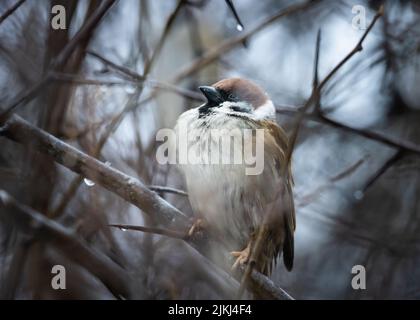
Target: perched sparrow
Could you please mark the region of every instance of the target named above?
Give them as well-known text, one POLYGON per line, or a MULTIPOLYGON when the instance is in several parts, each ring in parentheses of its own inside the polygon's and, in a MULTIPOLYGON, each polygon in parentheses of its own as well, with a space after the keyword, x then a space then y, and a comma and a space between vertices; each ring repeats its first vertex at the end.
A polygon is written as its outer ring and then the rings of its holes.
POLYGON ((181 135, 182 127, 189 134, 193 134, 195 138, 188 138, 188 152, 202 160, 194 163, 184 163, 180 165, 186 181, 190 202, 196 216, 203 220, 207 228, 219 235, 233 252, 231 254, 237 258, 234 266, 252 261, 255 269, 269 276, 281 250, 286 269, 291 270, 293 265, 295 218, 290 167, 285 158, 288 142, 286 134, 275 122, 275 109, 273 103, 262 89, 251 81, 239 78, 233 78, 220 81, 211 86, 203 86, 199 88, 207 99, 207 103, 183 113, 179 118, 175 129, 181 140, 186 138, 181 135), (257 150, 260 146, 264 152, 254 159, 262 162, 262 170, 248 174, 249 165, 246 161, 246 150, 257 150), (229 140, 234 142, 224 148, 217 144, 220 137, 213 134, 221 131, 223 136, 230 134, 229 140), (236 147, 241 150, 242 162, 235 161, 232 153, 236 147), (208 159, 217 159, 219 155, 225 160, 233 160, 214 164, 208 159), (245 131, 259 131, 263 134, 244 134, 245 131))

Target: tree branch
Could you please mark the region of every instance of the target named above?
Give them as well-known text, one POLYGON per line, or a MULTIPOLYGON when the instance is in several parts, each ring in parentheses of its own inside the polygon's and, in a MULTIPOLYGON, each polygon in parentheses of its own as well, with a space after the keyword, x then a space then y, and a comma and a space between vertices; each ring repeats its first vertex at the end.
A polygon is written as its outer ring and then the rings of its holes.
POLYGON ((147 75, 150 71, 153 65, 155 60, 158 56, 159 55, 165 41, 171 30, 176 18, 184 5, 186 4, 186 0, 178 0, 177 6, 167 20, 162 34, 156 46, 155 47, 151 57, 145 66, 143 73, 145 75, 147 75))
POLYGON ((387 170, 391 168, 395 163, 401 159, 404 154, 404 152, 400 150, 398 150, 395 154, 388 159, 374 174, 374 175, 370 177, 361 190, 362 194, 365 194, 368 189, 385 173, 387 172, 387 170))
MULTIPOLYGON (((388 136, 378 132, 371 131, 371 130, 355 128, 328 117, 322 114, 308 113, 303 113, 303 118, 308 121, 312 121, 332 127, 350 133, 366 138, 370 140, 375 141, 390 147, 414 153, 420 155, 420 146, 416 144, 409 141, 403 140, 388 136)), ((276 109, 276 113, 289 116, 298 116, 299 113, 301 113, 301 107, 279 107, 276 109)))
MULTIPOLYGON (((159 81, 153 80, 140 80, 138 81, 133 78, 133 80, 109 80, 86 78, 73 74, 64 73, 58 72, 54 72, 51 74, 51 78, 61 82, 82 85, 105 86, 140 86, 144 85, 149 87, 156 88, 177 94, 185 98, 202 102, 204 102, 202 95, 195 91, 190 90, 167 83, 159 81)), ((130 70, 130 74, 135 73, 134 77, 136 78, 140 75, 130 70)))
POLYGON ((234 16, 237 23, 237 29, 240 31, 244 30, 244 26, 234 5, 232 0, 225 0, 226 3, 228 7, 234 16))
POLYGON ((2 210, 3 214, 9 219, 13 220, 15 226, 23 231, 37 236, 38 239, 51 240, 49 243, 62 249, 78 263, 79 263, 90 272, 100 278, 103 282, 116 297, 122 296, 127 297, 131 295, 129 286, 132 280, 130 278, 126 270, 113 262, 110 258, 98 251, 91 249, 83 242, 76 237, 74 233, 56 222, 47 218, 43 215, 26 206, 20 204, 8 194, 4 191, 0 190, 0 208, 4 208, 7 210, 2 210))
POLYGON ((101 185, 110 191, 115 193, 121 197, 139 208, 146 213, 158 219, 158 221, 169 223, 175 219, 181 222, 186 226, 188 219, 183 213, 171 205, 152 191, 147 188, 142 182, 119 171, 87 155, 40 129, 30 124, 20 117, 16 115, 12 115, 5 125, 0 130, 0 134, 10 139, 49 155, 57 162, 71 170, 101 185))
MULTIPOLYGON (((298 110, 300 111, 295 122, 294 129, 289 140, 290 142, 286 155, 286 160, 288 164, 291 158, 300 128, 302 121, 305 116, 305 114, 312 105, 312 104, 317 102, 320 98, 321 92, 324 87, 333 76, 358 52, 362 51, 363 47, 363 43, 365 39, 376 23, 379 18, 383 15, 384 9, 383 4, 381 6, 370 24, 357 44, 327 75, 317 86, 313 88, 311 95, 303 107, 298 110)), ((317 109, 318 113, 320 111, 317 109)))
POLYGON ((108 226, 110 227, 117 228, 124 231, 128 230, 139 231, 141 232, 155 234, 159 235, 163 235, 171 238, 183 240, 186 240, 188 234, 172 230, 159 228, 151 227, 137 226, 122 224, 109 224, 108 226))
POLYGON ((302 11, 311 7, 320 1, 316 0, 314 1, 307 1, 303 3, 290 6, 282 10, 267 18, 249 30, 231 39, 229 39, 223 42, 218 46, 208 51, 202 56, 180 70, 173 79, 174 84, 187 77, 216 60, 219 56, 231 50, 242 43, 249 38, 283 17, 302 11))
POLYGON ((0 123, 5 121, 19 105, 28 102, 38 95, 38 93, 48 85, 50 81, 50 72, 53 71, 66 62, 77 47, 95 28, 109 9, 115 2, 115 0, 104 0, 97 9, 70 41, 52 62, 46 74, 39 81, 26 91, 17 96, 12 103, 3 110, 1 110, 0 117, 0 123))
POLYGON ((149 186, 149 189, 159 193, 170 193, 179 195, 188 197, 188 195, 186 191, 173 188, 169 187, 161 186, 155 186, 151 185, 153 186, 149 186))
MULTIPOLYGON (((0 121, 0 135, 5 137, 53 157, 54 160, 71 170, 86 177, 121 197, 142 210, 149 215, 156 218, 161 223, 166 226, 174 224, 186 231, 190 226, 189 220, 187 216, 160 197, 154 192, 148 189, 142 182, 119 171, 87 155, 40 129, 30 124, 20 117, 14 114, 9 119, 4 125, 0 121)), ((282 292, 282 290, 277 287, 266 277, 259 273, 253 272, 251 278, 259 288, 273 298, 287 298, 282 292)))
POLYGON ((0 16, 0 24, 4 22, 7 18, 15 12, 26 0, 19 0, 12 6, 8 9, 6 11, 3 15, 0 16))

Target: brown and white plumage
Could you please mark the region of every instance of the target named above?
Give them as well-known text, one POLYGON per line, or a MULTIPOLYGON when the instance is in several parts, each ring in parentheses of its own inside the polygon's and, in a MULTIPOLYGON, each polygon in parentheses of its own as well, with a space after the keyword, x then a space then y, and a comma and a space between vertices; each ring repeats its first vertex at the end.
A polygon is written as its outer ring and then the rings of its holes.
MULTIPOLYGON (((206 221, 206 225, 223 238, 231 250, 237 251, 244 249, 250 244, 252 249, 258 236, 261 236, 262 249, 255 257, 255 269, 269 276, 279 253, 283 251, 283 259, 287 269, 291 270, 293 265, 294 247, 293 241, 295 226, 295 216, 292 191, 293 182, 290 167, 285 158, 288 142, 287 136, 275 121, 275 109, 267 94, 259 87, 250 81, 238 77, 220 81, 210 87, 200 87, 207 99, 207 103, 199 107, 185 112, 179 117, 176 128, 186 127, 188 131, 198 132, 200 141, 189 141, 189 148, 198 149, 212 139, 210 133, 212 129, 239 129, 238 134, 244 129, 264 129, 264 167, 260 175, 245 175, 246 164, 185 164, 180 167, 185 176, 190 202, 196 215, 206 221)), ((258 139, 254 136, 245 138, 244 144, 256 145, 258 139)), ((211 153, 218 152, 223 153, 231 150, 210 149, 211 153)))

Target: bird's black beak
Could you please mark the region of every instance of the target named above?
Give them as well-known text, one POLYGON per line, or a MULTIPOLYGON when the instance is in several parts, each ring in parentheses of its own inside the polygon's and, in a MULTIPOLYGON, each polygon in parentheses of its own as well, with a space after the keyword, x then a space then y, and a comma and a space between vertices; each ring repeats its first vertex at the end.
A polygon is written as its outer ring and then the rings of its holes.
POLYGON ((199 88, 208 101, 207 104, 209 106, 216 106, 224 102, 223 98, 218 89, 210 86, 200 86, 199 88))

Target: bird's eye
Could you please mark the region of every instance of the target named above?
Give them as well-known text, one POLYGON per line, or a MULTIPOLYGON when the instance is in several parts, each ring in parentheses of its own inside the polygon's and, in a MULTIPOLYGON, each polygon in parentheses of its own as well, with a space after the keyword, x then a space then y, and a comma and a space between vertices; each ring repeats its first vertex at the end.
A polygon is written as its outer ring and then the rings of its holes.
POLYGON ((235 95, 231 94, 228 95, 228 100, 235 100, 236 99, 235 95))

